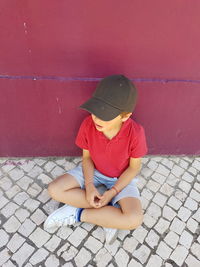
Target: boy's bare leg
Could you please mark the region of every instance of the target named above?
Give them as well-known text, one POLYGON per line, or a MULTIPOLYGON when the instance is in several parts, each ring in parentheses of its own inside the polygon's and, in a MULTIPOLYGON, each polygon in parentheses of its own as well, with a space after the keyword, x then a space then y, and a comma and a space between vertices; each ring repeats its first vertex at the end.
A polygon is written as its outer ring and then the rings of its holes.
POLYGON ((121 207, 121 209, 111 206, 107 206, 97 209, 84 209, 81 216, 81 221, 84 222, 92 223, 98 225, 108 228, 127 229, 134 229, 138 227, 142 223, 143 219, 143 214, 140 200, 136 198, 130 197, 132 198, 125 198, 119 201, 119 203, 121 207))
POLYGON ((75 207, 84 208, 91 208, 91 206, 87 200, 86 197, 86 191, 82 189, 81 189, 79 184, 74 177, 68 174, 63 174, 65 175, 60 176, 50 183, 48 187, 48 192, 51 197, 55 200, 75 207))

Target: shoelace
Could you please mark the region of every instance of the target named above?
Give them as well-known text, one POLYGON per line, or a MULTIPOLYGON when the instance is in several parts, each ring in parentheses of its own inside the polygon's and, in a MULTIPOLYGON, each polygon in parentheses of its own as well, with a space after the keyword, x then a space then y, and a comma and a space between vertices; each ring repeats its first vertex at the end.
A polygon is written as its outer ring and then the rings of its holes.
POLYGON ((72 215, 64 219, 60 219, 58 218, 54 219, 57 225, 57 226, 66 225, 70 225, 74 223, 75 222, 74 215, 72 215))

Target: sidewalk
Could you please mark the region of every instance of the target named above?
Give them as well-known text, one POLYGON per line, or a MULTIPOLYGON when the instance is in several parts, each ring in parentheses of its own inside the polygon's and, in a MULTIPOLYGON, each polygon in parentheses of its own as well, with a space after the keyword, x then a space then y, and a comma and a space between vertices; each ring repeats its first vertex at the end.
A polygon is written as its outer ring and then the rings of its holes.
POLYGON ((59 203, 50 199, 47 193, 47 186, 50 181, 76 165, 80 162, 81 158, 26 158, 16 159, 0 158, 0 266, 6 267, 19 266, 45 266, 49 267, 70 266, 92 266, 151 267, 175 267, 179 266, 188 267, 200 267, 200 189, 200 157, 177 157, 168 156, 164 157, 143 157, 143 166, 139 178, 138 187, 141 193, 141 199, 145 216, 143 224, 137 229, 130 231, 121 231, 113 246, 105 245, 104 238, 104 233, 102 228, 91 224, 81 223, 74 227, 63 227, 52 233, 47 232, 43 230, 43 223, 47 216, 57 208, 59 203))

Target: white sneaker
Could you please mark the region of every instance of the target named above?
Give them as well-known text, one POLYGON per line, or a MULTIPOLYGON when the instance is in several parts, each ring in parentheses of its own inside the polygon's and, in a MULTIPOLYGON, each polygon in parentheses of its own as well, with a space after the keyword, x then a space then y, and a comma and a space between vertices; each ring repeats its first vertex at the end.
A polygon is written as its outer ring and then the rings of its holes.
POLYGON ((65 205, 60 208, 56 210, 51 214, 49 215, 44 223, 44 229, 46 229, 63 226, 72 225, 76 223, 76 216, 77 210, 78 208, 65 204, 65 205))
POLYGON ((118 235, 119 231, 118 229, 111 228, 107 228, 103 227, 103 228, 105 232, 105 237, 106 243, 110 245, 113 244, 116 239, 118 235))

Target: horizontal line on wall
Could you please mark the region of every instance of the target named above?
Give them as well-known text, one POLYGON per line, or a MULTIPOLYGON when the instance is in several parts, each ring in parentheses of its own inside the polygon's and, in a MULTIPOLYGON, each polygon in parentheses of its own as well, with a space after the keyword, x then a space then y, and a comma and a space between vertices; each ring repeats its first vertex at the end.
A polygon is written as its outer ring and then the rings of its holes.
MULTIPOLYGON (((20 79, 39 80, 47 80, 66 81, 77 81, 90 82, 99 81, 104 77, 100 78, 82 77, 68 77, 50 76, 16 76, 4 75, 0 75, 0 79, 20 79)), ((130 78, 131 81, 138 82, 154 82, 167 83, 171 82, 171 83, 175 82, 186 83, 200 83, 200 80, 184 79, 172 79, 148 78, 130 78)))

